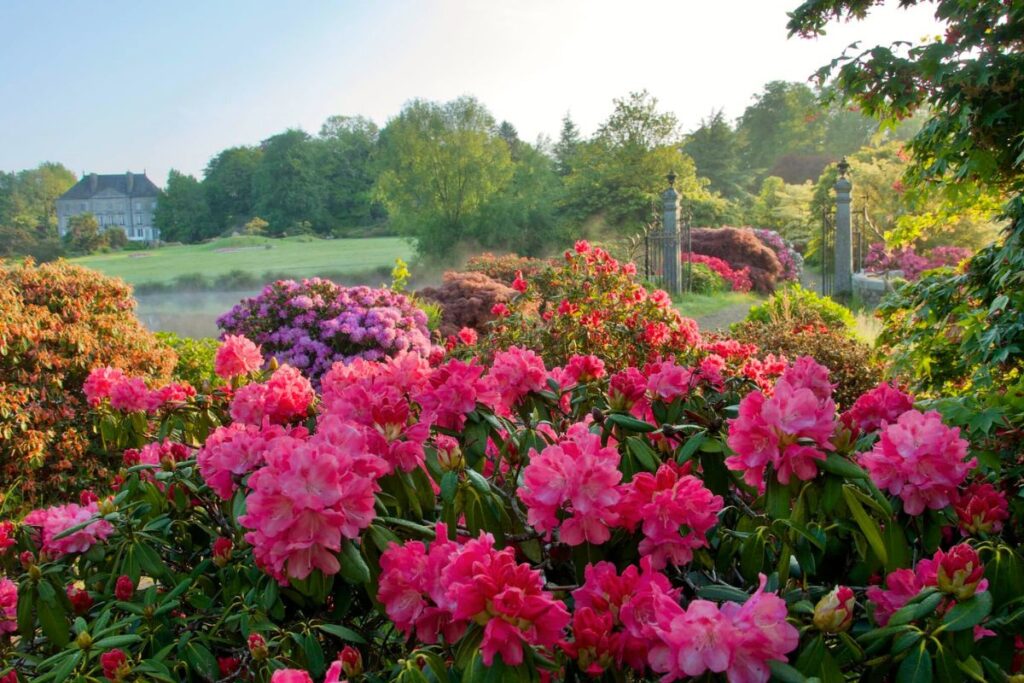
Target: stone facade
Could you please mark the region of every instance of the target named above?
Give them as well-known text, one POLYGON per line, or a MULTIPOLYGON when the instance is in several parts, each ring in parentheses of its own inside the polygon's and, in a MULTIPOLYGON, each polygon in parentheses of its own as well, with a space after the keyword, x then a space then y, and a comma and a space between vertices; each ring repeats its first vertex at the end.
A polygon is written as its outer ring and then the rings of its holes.
POLYGON ((153 217, 160 192, 159 188, 144 174, 127 173, 107 175, 87 174, 56 201, 59 234, 63 237, 68 232, 68 219, 81 214, 93 214, 103 231, 111 227, 121 227, 130 241, 159 241, 159 231, 154 227, 153 217))

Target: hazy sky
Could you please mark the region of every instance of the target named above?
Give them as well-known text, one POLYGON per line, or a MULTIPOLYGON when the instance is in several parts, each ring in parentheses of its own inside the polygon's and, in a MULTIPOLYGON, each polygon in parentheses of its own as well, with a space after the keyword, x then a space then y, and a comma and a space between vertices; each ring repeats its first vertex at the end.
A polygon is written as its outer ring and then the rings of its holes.
POLYGON ((940 30, 928 11, 880 8, 865 22, 835 26, 827 37, 812 41, 786 38, 786 14, 800 0, 312 0, 291 3, 278 0, 178 0, 174 2, 5 0, 0 5, 0 170, 15 170, 49 160, 62 162, 76 172, 142 171, 162 185, 171 166, 198 175, 211 155, 228 146, 254 143, 292 126, 315 133, 331 114, 363 114, 382 124, 412 97, 442 100, 473 93, 500 119, 512 121, 524 139, 556 135, 567 110, 587 134, 610 112, 612 98, 646 88, 690 130, 713 109, 721 107, 731 119, 739 115, 767 80, 803 80, 856 39, 870 45, 900 39, 916 41, 940 30))

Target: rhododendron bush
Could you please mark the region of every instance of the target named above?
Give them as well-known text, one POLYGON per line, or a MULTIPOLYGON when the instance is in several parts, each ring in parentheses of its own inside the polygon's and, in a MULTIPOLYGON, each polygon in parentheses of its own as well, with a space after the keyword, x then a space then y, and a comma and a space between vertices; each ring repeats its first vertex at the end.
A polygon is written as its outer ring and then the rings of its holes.
MULTIPOLYGON (((726 680, 743 683, 775 680, 1000 680, 1019 671, 1024 566, 1019 555, 1014 483, 1000 479, 1000 466, 896 384, 880 384, 839 410, 831 371, 810 358, 758 358, 753 347, 728 340, 700 340, 695 331, 669 354, 667 342, 633 364, 594 353, 570 354, 556 366, 537 350, 511 344, 481 358, 404 352, 382 359, 335 363, 315 386, 292 365, 264 362, 259 345, 242 337, 226 337, 214 360, 224 384, 208 395, 166 390, 174 398, 151 407, 161 388, 144 389, 118 368, 97 368, 85 384, 108 448, 123 464, 109 482, 0 523, 0 677, 5 681, 111 680, 392 681, 726 680)), ((621 267, 582 245, 568 257, 568 269, 607 268, 599 277, 621 278, 621 267)))
POLYGON ((30 261, 18 266, 0 264, 0 483, 0 503, 9 495, 8 508, 16 508, 20 501, 31 503, 52 498, 74 482, 80 485, 109 475, 109 462, 91 452, 93 441, 88 406, 81 389, 91 369, 113 364, 134 376, 137 384, 166 381, 176 358, 132 315, 135 304, 129 287, 120 281, 64 262, 35 265, 30 261))
POLYGON ((344 287, 326 279, 314 278, 301 281, 281 280, 266 286, 258 296, 246 299, 218 319, 217 324, 227 334, 243 335, 260 345, 265 356, 294 366, 315 381, 337 361, 350 361, 357 358, 379 360, 407 350, 427 355, 431 348, 426 314, 405 295, 388 289, 376 289, 362 286, 344 287))

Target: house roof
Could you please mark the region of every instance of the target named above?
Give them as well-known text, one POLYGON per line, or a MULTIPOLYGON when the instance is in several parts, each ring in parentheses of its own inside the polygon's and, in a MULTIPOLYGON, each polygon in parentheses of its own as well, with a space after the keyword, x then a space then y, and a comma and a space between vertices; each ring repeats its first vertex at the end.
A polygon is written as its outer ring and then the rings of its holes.
POLYGON ((135 197, 157 197, 160 192, 159 188, 144 174, 87 174, 59 198, 75 200, 89 199, 109 189, 121 195, 135 197), (129 175, 132 179, 131 193, 128 190, 129 175))

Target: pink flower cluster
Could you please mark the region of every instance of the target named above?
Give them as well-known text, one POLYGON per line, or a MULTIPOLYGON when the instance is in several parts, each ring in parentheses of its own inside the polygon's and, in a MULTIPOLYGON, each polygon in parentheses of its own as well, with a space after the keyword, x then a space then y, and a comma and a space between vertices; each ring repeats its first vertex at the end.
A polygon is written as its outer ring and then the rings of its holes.
POLYGON ((887 424, 895 422, 903 413, 913 408, 914 398, 887 382, 883 382, 873 389, 861 395, 847 411, 843 413, 841 417, 844 423, 862 433, 872 433, 884 428, 887 424))
POLYGON ((661 600, 653 629, 659 641, 650 650, 648 657, 652 670, 664 674, 662 680, 668 681, 709 673, 725 673, 730 683, 765 683, 771 676, 769 661, 787 661, 787 654, 798 646, 799 631, 787 621, 788 612, 785 602, 775 594, 765 593, 766 577, 761 574, 759 588, 742 605, 728 601, 720 607, 712 602, 700 599, 692 601, 685 609, 671 600, 661 600))
POLYGON ((736 453, 725 460, 729 469, 742 472, 746 483, 763 490, 765 468, 771 464, 780 483, 788 484, 793 475, 802 480, 813 479, 817 473, 816 461, 826 458, 824 451, 834 449, 830 441, 835 427, 835 405, 831 398, 833 387, 828 380, 828 369, 808 357, 800 357, 775 384, 773 395, 769 398, 762 392, 751 392, 739 404, 739 416, 729 421, 728 445, 736 453))
POLYGON ((155 390, 149 389, 143 379, 138 377, 127 377, 120 369, 109 367, 100 367, 91 371, 83 385, 83 391, 89 404, 94 407, 98 407, 107 399, 112 409, 124 412, 145 412, 154 413, 166 404, 183 402, 196 395, 195 389, 187 384, 172 383, 155 390))
POLYGON ((486 368, 475 360, 468 362, 457 360, 451 360, 437 368, 430 376, 427 384, 417 391, 414 397, 424 410, 434 415, 435 422, 440 428, 461 430, 465 423, 466 416, 476 408, 477 403, 494 406, 500 402, 500 396, 490 377, 483 377, 486 368))
POLYGON ((972 255, 972 250, 962 247, 946 246, 936 247, 923 255, 917 253, 913 247, 905 247, 889 251, 883 243, 872 243, 864 260, 865 271, 880 273, 896 270, 902 271, 904 279, 916 281, 924 271, 945 266, 955 266, 972 255))
POLYGON ((983 578, 984 568, 975 550, 966 544, 959 544, 947 551, 937 550, 932 558, 919 561, 914 569, 898 569, 885 576, 886 589, 876 586, 869 587, 865 593, 874 606, 874 619, 878 625, 885 626, 893 614, 926 587, 936 587, 958 599, 966 599, 978 592, 987 591, 988 581, 983 578))
POLYGON ((26 526, 41 527, 41 550, 52 557, 73 553, 84 553, 94 545, 110 536, 115 531, 110 523, 101 519, 97 519, 83 528, 60 538, 55 538, 65 531, 95 518, 98 513, 98 503, 92 502, 85 506, 72 503, 34 510, 24 518, 23 522, 26 526))
POLYGON ((260 347, 242 335, 235 335, 227 334, 216 351, 214 368, 217 375, 224 379, 248 375, 260 369, 264 363, 260 347))
POLYGON ((546 389, 547 371, 542 358, 533 351, 513 346, 506 350, 497 352, 494 357, 488 377, 500 395, 499 411, 509 414, 528 394, 546 389))
POLYGON ((610 446, 602 448, 600 436, 590 432, 586 424, 578 423, 569 428, 564 438, 540 452, 531 451, 529 463, 523 471, 523 484, 517 493, 527 507, 529 523, 549 537, 555 529, 559 529, 560 540, 573 547, 583 543, 602 544, 610 538, 610 529, 618 523, 618 514, 614 509, 620 498, 619 483, 623 474, 618 468, 620 457, 616 448, 610 446))
MULTIPOLYGON (((224 500, 230 499, 243 477, 263 464, 266 453, 274 439, 290 434, 284 427, 267 423, 260 427, 254 425, 237 422, 226 426, 219 427, 210 434, 197 455, 197 464, 201 474, 209 487, 224 500)), ((291 435, 303 438, 305 434, 292 432, 291 435)))
POLYGON ((761 243, 773 250, 783 268, 783 280, 794 282, 799 281, 803 270, 803 258, 788 241, 783 238, 777 231, 767 229, 754 228, 753 232, 761 243))
POLYGON ((280 436, 271 441, 264 454, 265 465, 249 476, 248 485, 251 491, 246 500, 247 513, 239 518, 240 523, 250 529, 244 538, 252 545, 257 563, 283 584, 289 578, 306 579, 315 567, 327 575, 338 573, 340 566, 337 556, 343 539, 355 539, 374 519, 374 495, 379 488, 375 477, 366 475, 360 466, 360 460, 374 457, 368 455, 365 444, 358 436, 344 445, 334 444, 326 433, 319 433, 305 440, 291 436, 280 436))
POLYGON ((555 648, 570 618, 565 606, 543 590, 543 579, 540 572, 523 563, 516 563, 513 549, 495 550, 493 536, 485 533, 461 546, 447 540, 445 525, 439 525, 438 538, 428 552, 418 541, 399 546, 394 543, 381 557, 382 572, 378 594, 388 614, 400 629, 409 634, 414 629, 432 638, 425 642, 435 642, 438 635, 456 639, 461 636, 465 625, 472 622, 484 627, 481 649, 484 664, 493 665, 495 655, 500 655, 505 665, 516 666, 524 661, 524 647, 555 648))
POLYGON ((703 263, 730 284, 732 291, 741 292, 747 292, 751 290, 753 285, 749 272, 749 267, 745 267, 735 271, 727 262, 720 258, 697 253, 683 252, 682 257, 683 262, 703 263))
POLYGON ((0 634, 12 633, 17 631, 17 615, 18 589, 17 584, 5 577, 0 579, 0 634))
POLYGON ((977 463, 975 458, 965 462, 968 443, 959 437, 959 428, 950 428, 943 424, 941 416, 936 410, 925 413, 908 409, 894 423, 886 425, 872 451, 859 455, 859 462, 877 486, 902 499, 904 510, 911 515, 921 514, 926 508, 938 510, 950 505, 956 499, 957 489, 977 463))
POLYGON ((708 546, 706 535, 717 522, 717 515, 723 506, 723 499, 711 493, 698 478, 690 475, 688 467, 679 467, 670 461, 661 465, 655 475, 645 472, 637 474, 632 481, 622 487, 622 497, 617 509, 621 517, 620 524, 631 531, 639 525, 644 537, 639 546, 641 557, 651 557, 653 568, 662 569, 669 563, 679 566, 687 564, 693 559, 693 550, 708 546))
POLYGON ((247 424, 260 425, 265 419, 276 424, 287 424, 304 418, 315 397, 315 392, 310 382, 296 368, 285 365, 276 369, 267 382, 248 384, 239 389, 235 394, 229 411, 233 420, 247 424))
POLYGON ((16 543, 16 539, 14 538, 15 530, 15 525, 9 521, 2 521, 0 524, 0 554, 2 554, 16 543))

